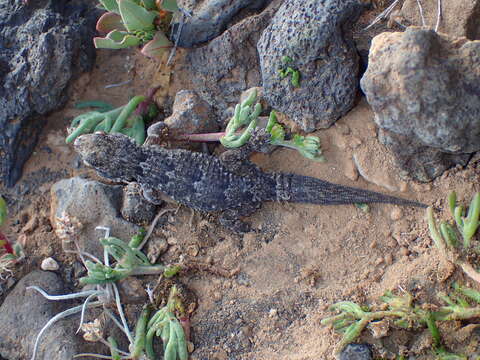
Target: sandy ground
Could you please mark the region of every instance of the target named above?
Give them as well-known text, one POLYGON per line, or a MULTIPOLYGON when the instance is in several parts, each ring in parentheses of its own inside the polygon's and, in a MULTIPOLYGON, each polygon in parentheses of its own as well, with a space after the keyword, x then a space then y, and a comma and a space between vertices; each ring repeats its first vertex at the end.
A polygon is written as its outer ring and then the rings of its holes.
MULTIPOLYGON (((190 226, 191 210, 182 208, 157 230, 157 236, 167 238, 173 243, 164 259, 174 259, 185 253, 227 269, 240 268, 237 278, 229 279, 203 273, 191 274, 181 280, 198 296, 198 307, 192 320, 195 349, 191 359, 268 359, 287 360, 334 359, 333 351, 340 338, 333 330, 320 325, 320 320, 330 314, 327 307, 334 302, 347 299, 363 303, 372 303, 387 290, 412 292, 420 301, 435 301, 435 293, 444 289, 452 277, 469 284, 451 265, 442 261, 429 238, 423 209, 385 205, 371 205, 369 214, 353 206, 324 206, 284 203, 268 203, 246 220, 253 225, 254 231, 242 236, 231 234, 220 226, 215 217, 197 213, 190 226)), ((66 265, 74 260, 63 254, 49 222, 49 188, 57 180, 89 171, 81 167, 72 147, 65 145, 66 126, 71 118, 81 112, 72 105, 81 100, 103 100, 119 105, 157 83, 169 84, 168 72, 158 69, 155 64, 136 55, 131 51, 99 51, 97 65, 92 73, 83 75, 71 88, 71 98, 65 110, 52 114, 35 152, 26 165, 23 179, 10 193, 17 201, 13 207, 7 234, 24 242, 28 257, 26 265, 19 269, 16 278, 37 266, 45 256, 53 256, 66 265), (105 89, 106 85, 131 80, 128 85, 105 89)), ((355 108, 329 129, 314 133, 321 139, 327 163, 316 163, 303 158, 294 151, 279 149, 270 155, 254 155, 253 160, 267 171, 285 171, 316 177, 333 182, 386 193, 436 206, 438 214, 446 218, 445 198, 451 190, 456 190, 461 200, 469 200, 475 191, 480 191, 478 178, 480 162, 478 157, 470 162, 469 167, 452 169, 431 184, 421 184, 400 178, 390 153, 378 142, 372 112, 364 99, 360 99, 355 108), (359 175, 356 163, 364 176, 359 175)), ((425 358, 433 358, 418 343, 422 333, 393 332, 389 337, 374 340, 366 330, 364 339, 373 344, 377 355, 393 359, 402 345, 413 350, 416 345, 425 358)), ((156 100, 162 101, 167 93, 171 95, 183 86, 173 78, 169 88, 165 87, 156 100)), ((462 350, 465 343, 452 344, 462 350)))

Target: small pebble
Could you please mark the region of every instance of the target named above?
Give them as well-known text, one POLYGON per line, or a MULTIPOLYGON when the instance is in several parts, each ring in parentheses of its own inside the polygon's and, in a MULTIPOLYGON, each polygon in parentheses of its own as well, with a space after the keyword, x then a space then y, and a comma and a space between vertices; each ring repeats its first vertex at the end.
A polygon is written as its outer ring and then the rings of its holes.
POLYGON ((348 344, 341 353, 340 356, 340 360, 372 360, 373 358, 371 350, 369 345, 363 344, 348 344))
POLYGON ((379 265, 383 263, 384 262, 384 258, 380 257, 375 260, 375 265, 379 265))
POLYGON ((188 247, 186 251, 188 255, 192 257, 196 257, 198 255, 199 251, 198 245, 194 244, 189 246, 188 247))
POLYGON ((271 309, 270 309, 269 313, 269 317, 272 318, 277 316, 278 314, 278 310, 273 308, 271 309))
POLYGON ((387 265, 389 265, 393 264, 393 258, 392 254, 389 254, 385 255, 385 256, 384 260, 387 265))
POLYGON ((395 208, 391 211, 390 216, 391 220, 396 221, 400 220, 403 216, 403 213, 401 209, 397 207, 398 208, 395 208))
POLYGON ((375 240, 370 243, 370 248, 373 249, 377 248, 378 244, 375 240))
POLYGON ((178 242, 177 238, 173 237, 169 237, 167 240, 167 243, 170 245, 176 245, 178 242))
POLYGON ((399 253, 403 256, 408 256, 409 252, 409 250, 405 247, 401 247, 399 252, 401 252, 399 253))
POLYGON ((49 257, 43 260, 41 264, 41 269, 45 271, 55 271, 59 269, 59 265, 53 258, 49 257))

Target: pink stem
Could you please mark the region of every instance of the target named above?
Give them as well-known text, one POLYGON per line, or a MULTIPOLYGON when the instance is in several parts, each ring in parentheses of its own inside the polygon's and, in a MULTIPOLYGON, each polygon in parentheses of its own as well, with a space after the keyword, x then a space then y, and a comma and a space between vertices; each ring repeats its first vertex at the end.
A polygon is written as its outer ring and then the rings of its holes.
POLYGON ((176 136, 173 137, 173 140, 187 140, 191 142, 218 142, 225 134, 225 132, 217 132, 219 133, 215 133, 193 134, 183 134, 176 136))

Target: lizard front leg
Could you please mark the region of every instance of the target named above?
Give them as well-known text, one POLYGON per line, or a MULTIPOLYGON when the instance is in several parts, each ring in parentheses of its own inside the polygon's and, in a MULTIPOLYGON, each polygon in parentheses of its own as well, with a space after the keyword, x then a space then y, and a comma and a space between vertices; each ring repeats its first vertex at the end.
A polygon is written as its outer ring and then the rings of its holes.
POLYGON ((252 133, 250 140, 244 145, 238 148, 227 150, 219 156, 219 159, 228 170, 241 176, 248 176, 252 174, 252 172, 258 171, 258 168, 247 159, 255 152, 261 152, 266 153, 271 151, 272 146, 270 143, 270 135, 263 129, 255 129, 252 133))
POLYGON ((243 204, 240 207, 223 211, 220 216, 219 220, 221 224, 230 230, 235 233, 246 233, 251 231, 251 225, 241 220, 240 221, 240 217, 248 216, 252 214, 261 207, 261 202, 253 202, 248 204, 243 204))

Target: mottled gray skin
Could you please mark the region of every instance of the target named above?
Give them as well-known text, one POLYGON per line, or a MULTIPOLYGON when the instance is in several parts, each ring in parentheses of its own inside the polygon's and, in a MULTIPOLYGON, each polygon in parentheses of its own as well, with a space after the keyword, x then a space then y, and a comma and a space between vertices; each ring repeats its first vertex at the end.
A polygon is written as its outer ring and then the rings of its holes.
POLYGON ((393 204, 426 207, 420 203, 389 196, 374 192, 329 183, 315 178, 285 173, 265 173, 247 159, 254 149, 260 149, 265 146, 265 137, 255 135, 251 142, 240 149, 227 151, 219 158, 205 154, 176 149, 172 150, 154 146, 139 147, 129 138, 121 134, 110 135, 98 133, 80 136, 75 142, 75 147, 87 165, 92 167, 102 176, 117 181, 129 182, 136 181, 142 186, 144 195, 149 201, 155 202, 165 195, 180 203, 197 210, 209 212, 223 212, 221 222, 235 230, 242 231, 242 227, 238 221, 238 216, 248 216, 265 201, 285 201, 311 203, 324 205, 349 204, 358 202, 369 203, 389 203, 393 204))

